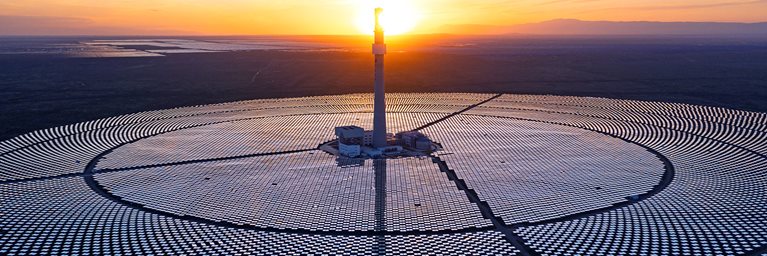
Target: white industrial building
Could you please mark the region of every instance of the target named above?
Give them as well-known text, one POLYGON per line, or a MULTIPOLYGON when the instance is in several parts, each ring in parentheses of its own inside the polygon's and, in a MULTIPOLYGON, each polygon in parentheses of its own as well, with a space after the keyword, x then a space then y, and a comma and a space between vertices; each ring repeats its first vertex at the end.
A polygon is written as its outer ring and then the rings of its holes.
POLYGON ((335 133, 338 138, 338 153, 343 156, 352 157, 366 156, 371 157, 378 157, 389 154, 397 154, 401 152, 403 148, 393 134, 387 134, 387 145, 383 147, 374 147, 373 131, 366 131, 362 128, 357 126, 341 126, 335 128, 335 133))
POLYGON ((364 145, 365 132, 363 128, 356 126, 342 126, 335 128, 335 133, 338 138, 338 149, 340 154, 345 156, 352 157, 357 157, 361 155, 362 151, 361 147, 364 145))

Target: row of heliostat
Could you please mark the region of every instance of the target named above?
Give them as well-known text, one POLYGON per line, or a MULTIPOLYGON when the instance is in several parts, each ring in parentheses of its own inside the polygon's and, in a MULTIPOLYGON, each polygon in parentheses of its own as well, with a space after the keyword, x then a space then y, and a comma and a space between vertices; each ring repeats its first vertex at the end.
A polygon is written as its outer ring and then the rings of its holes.
MULTIPOLYGON (((447 148, 440 156, 507 224, 533 222, 513 230, 534 250, 546 254, 734 254, 767 245, 764 218, 765 122, 765 114, 689 105, 570 97, 505 95, 423 130, 447 148), (602 132, 642 144, 667 157, 676 168, 672 182, 655 196, 632 205, 577 219, 565 219, 578 212, 607 207, 630 195, 648 192, 665 173, 659 160, 639 146, 578 127, 602 132), (563 217, 559 222, 534 225, 538 221, 563 217), (546 156, 567 156, 570 161, 557 161, 546 156)), ((120 206, 89 192, 70 195, 43 193, 30 196, 41 191, 89 189, 78 179, 66 178, 82 173, 88 163, 103 152, 128 142, 148 137, 117 148, 98 163, 96 170, 118 170, 95 175, 97 180, 110 192, 132 200, 163 211, 251 225, 313 229, 370 229, 375 221, 367 215, 359 221, 335 217, 357 211, 375 211, 371 163, 364 165, 359 172, 331 167, 332 157, 311 151, 283 155, 184 164, 184 161, 310 149, 332 138, 332 127, 341 123, 368 124, 372 107, 369 94, 253 101, 140 113, 37 132, 0 143, 0 176, 5 180, 3 202, 14 202, 14 207, 3 207, 3 251, 29 252, 51 250, 44 242, 96 223, 115 227, 99 233, 75 232, 86 240, 110 235, 124 227, 163 225, 169 219, 120 206), (156 197, 174 189, 183 189, 184 179, 195 179, 194 185, 210 189, 235 187, 231 183, 254 178, 252 173, 230 172, 240 166, 264 165, 263 160, 295 172, 263 174, 270 179, 260 188, 244 186, 221 195, 191 195, 185 198, 156 197), (260 202, 282 202, 286 205, 219 211, 221 204, 204 205, 191 214, 183 202, 214 202, 240 192, 251 195, 280 195, 276 198, 261 198, 260 202), (339 185, 331 191, 318 191, 310 186, 301 187, 324 197, 283 200, 303 182, 339 185), (43 224, 64 212, 79 212, 56 227, 43 224), (302 177, 309 181, 289 183, 301 167, 317 175, 302 177), (348 190, 367 193, 368 198, 344 198, 348 190), (162 167, 121 169, 155 164, 170 164, 162 167), (318 165, 297 166, 316 160, 318 165), (218 177, 232 178, 211 184, 218 177), (287 216, 310 216, 292 220, 287 216), (313 202, 301 205, 301 199, 313 202)), ((444 230, 489 226, 469 201, 460 196, 429 159, 391 161, 387 166, 387 222, 384 227, 393 230, 444 230), (409 191, 417 185, 424 191, 409 191)), ((395 130, 408 130, 435 120, 493 96, 476 94, 399 94, 390 96, 391 126, 395 130)), ((155 247, 185 248, 196 245, 179 233, 158 234, 158 230, 147 228, 134 236, 147 243, 134 249, 163 252, 155 247), (179 244, 151 245, 150 238, 158 236, 179 244)), ((423 246, 411 239, 445 239, 437 235, 419 237, 403 236, 388 242, 388 248, 423 246)), ((189 223, 204 232, 219 235, 225 228, 189 223)), ((340 251, 377 249, 370 240, 340 251)), ((506 245, 496 232, 488 242, 503 252, 506 245)), ((135 250, 127 245, 107 243, 100 250, 135 250)), ((346 240, 336 236, 316 235, 315 239, 346 240)), ((79 242, 63 241, 63 248, 76 248, 79 242)), ((289 240, 290 234, 269 234, 289 240)), ((488 236, 486 231, 463 236, 488 236)), ((252 251, 257 245, 241 247, 252 251)), ((234 206, 245 200, 233 200, 234 206)), ((241 241, 233 238, 232 246, 241 241)))

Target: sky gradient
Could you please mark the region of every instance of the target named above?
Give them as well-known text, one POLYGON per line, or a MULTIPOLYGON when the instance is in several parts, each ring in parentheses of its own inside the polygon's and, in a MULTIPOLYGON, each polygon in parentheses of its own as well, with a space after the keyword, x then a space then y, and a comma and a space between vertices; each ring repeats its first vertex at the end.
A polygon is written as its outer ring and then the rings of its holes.
MULTIPOLYGON (((228 35, 263 34, 361 34, 358 18, 371 2, 366 0, 144 0, 2 0, 0 4, 0 34, 59 35, 228 35)), ((730 22, 767 22, 767 0, 515 0, 413 0, 406 1, 419 17, 411 33, 450 33, 450 25, 474 24, 499 26, 538 22, 561 18, 588 20, 628 21, 707 21, 730 22)))

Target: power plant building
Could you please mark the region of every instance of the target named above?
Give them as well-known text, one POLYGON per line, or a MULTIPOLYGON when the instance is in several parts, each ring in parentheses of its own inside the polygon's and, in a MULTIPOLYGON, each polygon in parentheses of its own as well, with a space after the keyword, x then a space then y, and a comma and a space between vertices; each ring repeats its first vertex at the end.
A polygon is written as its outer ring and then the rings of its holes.
POLYGON ((340 154, 345 156, 352 157, 357 157, 361 155, 362 151, 361 146, 365 145, 364 140, 365 131, 361 127, 353 126, 343 126, 335 128, 335 133, 338 138, 338 149, 340 154))
POLYGON ((424 151, 431 150, 432 142, 427 136, 420 132, 414 131, 409 131, 405 132, 397 133, 396 137, 400 144, 404 147, 417 150, 424 151))

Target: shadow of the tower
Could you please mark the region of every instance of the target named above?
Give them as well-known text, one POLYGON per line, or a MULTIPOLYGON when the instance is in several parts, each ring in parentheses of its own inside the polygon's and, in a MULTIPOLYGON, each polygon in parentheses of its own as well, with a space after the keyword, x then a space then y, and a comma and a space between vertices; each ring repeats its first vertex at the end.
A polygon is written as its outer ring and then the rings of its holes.
MULTIPOLYGON (((375 178, 375 231, 386 231, 386 179, 386 159, 373 159, 374 166, 375 178)), ((376 241, 374 251, 377 255, 386 255, 386 243, 385 236, 380 235, 376 237, 376 241)))

